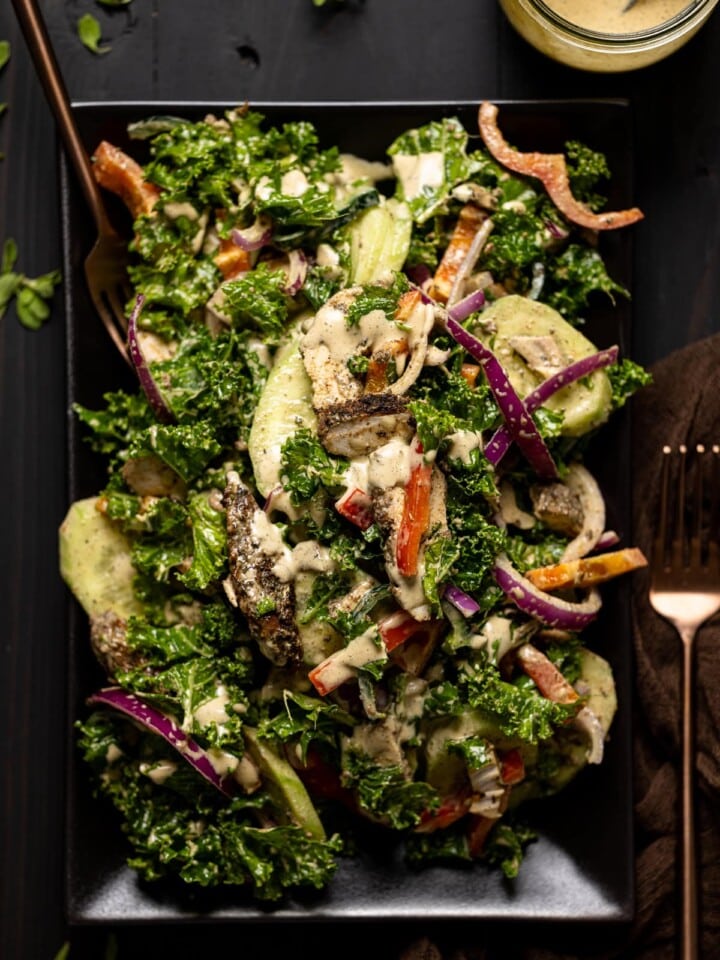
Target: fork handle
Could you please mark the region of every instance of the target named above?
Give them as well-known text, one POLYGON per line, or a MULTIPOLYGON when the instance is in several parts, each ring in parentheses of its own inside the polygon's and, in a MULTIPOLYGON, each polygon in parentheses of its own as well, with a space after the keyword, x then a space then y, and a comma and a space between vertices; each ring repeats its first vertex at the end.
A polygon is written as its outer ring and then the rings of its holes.
POLYGON ((47 30, 36 0, 12 0, 16 15, 24 35, 40 81, 56 122, 63 144, 78 178, 84 195, 95 221, 99 234, 112 232, 99 190, 93 176, 91 163, 81 139, 73 116, 69 99, 47 30))
POLYGON ((682 799, 681 807, 682 823, 682 909, 681 960, 698 960, 698 928, 696 850, 694 815, 695 747, 694 726, 694 684, 693 680, 694 664, 694 630, 686 628, 680 630, 683 646, 682 719, 682 799))

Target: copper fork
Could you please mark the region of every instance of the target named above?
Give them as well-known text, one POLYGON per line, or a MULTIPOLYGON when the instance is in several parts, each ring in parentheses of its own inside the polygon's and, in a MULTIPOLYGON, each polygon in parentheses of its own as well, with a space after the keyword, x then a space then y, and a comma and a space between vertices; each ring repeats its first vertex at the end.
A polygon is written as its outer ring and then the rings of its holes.
POLYGON ((718 491, 720 447, 715 445, 708 449, 701 444, 696 447, 693 454, 694 479, 690 480, 688 448, 681 444, 675 453, 670 446, 663 447, 659 528, 655 540, 651 565, 650 601, 655 611, 674 625, 682 641, 683 652, 682 699, 682 899, 681 960, 696 960, 698 948, 697 878, 695 856, 694 799, 695 740, 694 733, 694 640, 701 626, 720 609, 720 558, 718 520, 718 491), (677 486, 676 497, 671 496, 670 487, 675 478, 677 486))
POLYGON ((13 0, 13 5, 46 96, 54 116, 65 150, 77 176, 97 229, 97 239, 85 261, 84 268, 87 284, 93 304, 113 342, 125 360, 129 363, 126 345, 127 322, 124 307, 131 294, 127 274, 128 255, 127 242, 120 236, 109 220, 99 188, 95 181, 90 160, 82 143, 55 55, 36 0, 13 0))

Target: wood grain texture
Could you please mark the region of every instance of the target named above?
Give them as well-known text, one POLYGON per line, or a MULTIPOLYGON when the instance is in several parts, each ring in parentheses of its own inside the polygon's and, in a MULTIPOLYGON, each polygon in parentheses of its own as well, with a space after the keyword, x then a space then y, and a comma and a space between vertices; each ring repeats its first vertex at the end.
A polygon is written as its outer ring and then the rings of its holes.
MULTIPOLYGON (((646 363, 720 328, 720 100, 716 97, 717 63, 720 62, 720 16, 716 13, 697 37, 669 60, 635 74, 612 76, 580 74, 543 59, 515 35, 491 0, 349 0, 341 8, 315 8, 310 0, 133 0, 129 7, 114 12, 86 0, 48 0, 42 4, 71 95, 77 99, 449 100, 471 98, 627 97, 632 101, 636 123, 636 200, 647 219, 636 231, 634 356, 646 363), (112 51, 93 57, 79 44, 74 25, 82 13, 93 12, 112 51)), ((0 956, 3 960, 50 960, 68 936, 73 944, 69 959, 102 958, 108 930, 66 930, 63 912, 64 588, 56 574, 56 529, 65 509, 65 414, 63 315, 58 295, 50 323, 38 334, 19 325, 11 310, 0 325, 0 956)), ((12 41, 12 60, 0 77, 0 101, 8 101, 10 110, 0 119, 0 240, 14 236, 20 249, 20 267, 32 276, 60 264, 57 169, 53 126, 8 3, 0 4, 0 37, 12 41)), ((206 930, 118 932, 119 957, 189 955, 207 943, 206 930)), ((348 938, 342 953, 358 957, 372 942, 375 955, 396 957, 404 944, 423 932, 450 946, 481 936, 478 931, 407 931, 401 927, 384 933, 379 951, 376 934, 361 931, 348 938)), ((320 932, 307 929, 292 957, 337 955, 337 944, 320 932)), ((274 955, 266 933, 243 935, 243 957, 274 955)), ((491 942, 502 944, 501 934, 490 933, 491 942)))

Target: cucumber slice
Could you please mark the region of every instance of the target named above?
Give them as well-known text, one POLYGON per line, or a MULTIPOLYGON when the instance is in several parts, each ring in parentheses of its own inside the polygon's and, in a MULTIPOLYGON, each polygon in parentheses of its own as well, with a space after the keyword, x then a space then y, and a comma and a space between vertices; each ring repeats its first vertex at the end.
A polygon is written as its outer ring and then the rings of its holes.
POLYGON ((261 494, 266 497, 280 482, 281 450, 283 442, 303 426, 315 432, 317 423, 312 406, 312 388, 299 349, 297 327, 294 337, 278 349, 274 363, 259 399, 248 441, 248 451, 252 463, 256 484, 261 494))
POLYGON ((245 727, 242 732, 249 753, 266 779, 266 785, 279 810, 287 815, 290 821, 300 826, 316 840, 325 840, 326 836, 324 828, 304 785, 291 765, 266 742, 259 740, 255 731, 245 727))
POLYGON ((376 282, 389 271, 397 272, 402 268, 408 253, 412 228, 412 219, 406 203, 391 199, 378 206, 369 209, 353 222, 351 228, 351 254, 350 283, 355 284, 364 284, 376 282))
MULTIPOLYGON (((513 386, 522 398, 537 387, 544 377, 531 369, 509 341, 516 337, 551 337, 568 364, 597 352, 595 345, 571 325, 556 311, 547 305, 520 296, 512 295, 501 298, 486 308, 481 315, 482 322, 474 332, 496 355, 506 370, 513 386)), ((544 405, 550 410, 564 413, 561 435, 579 436, 597 427, 606 421, 610 413, 612 393, 610 383, 605 371, 599 370, 582 380, 567 386, 552 396, 544 405)))
POLYGON ((425 750, 426 768, 425 779, 443 796, 450 796, 460 791, 467 783, 468 779, 465 761, 459 754, 448 751, 448 744, 453 741, 465 740, 472 737, 485 737, 494 741, 498 740, 499 730, 494 723, 478 711, 469 711, 448 722, 444 722, 428 735, 425 750))
POLYGON ((603 658, 597 654, 587 649, 583 649, 581 653, 580 668, 580 677, 589 688, 587 706, 598 718, 604 735, 607 735, 617 708, 617 700, 615 684, 610 664, 603 658))
POLYGON ((116 526, 96 509, 97 497, 90 497, 76 502, 71 505, 59 531, 60 572, 66 583, 89 616, 97 616, 110 611, 123 619, 142 613, 142 608, 135 596, 132 585, 135 574, 128 540, 116 526))

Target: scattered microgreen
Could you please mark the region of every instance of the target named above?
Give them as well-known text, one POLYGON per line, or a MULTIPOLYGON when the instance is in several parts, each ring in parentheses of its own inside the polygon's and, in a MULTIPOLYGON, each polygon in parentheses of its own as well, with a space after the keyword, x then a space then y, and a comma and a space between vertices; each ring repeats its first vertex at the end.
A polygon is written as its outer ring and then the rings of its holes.
POLYGON ((16 242, 9 237, 4 243, 0 268, 0 319, 2 318, 11 302, 15 299, 16 312, 21 323, 30 330, 38 330, 50 316, 49 302, 52 298, 55 287, 60 283, 61 277, 59 269, 35 278, 30 278, 14 269, 18 254, 16 242))
POLYGON ((91 14, 87 13, 80 17, 77 22, 77 33, 80 40, 85 47, 93 53, 97 55, 101 55, 109 52, 111 48, 108 44, 100 46, 102 31, 98 20, 91 14))

